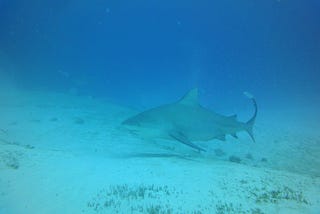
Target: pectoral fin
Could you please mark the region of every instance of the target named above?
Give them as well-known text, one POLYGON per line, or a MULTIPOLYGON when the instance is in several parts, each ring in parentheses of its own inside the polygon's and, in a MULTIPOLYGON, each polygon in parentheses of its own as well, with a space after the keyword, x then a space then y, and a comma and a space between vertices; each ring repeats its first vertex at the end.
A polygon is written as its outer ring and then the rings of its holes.
POLYGON ((186 145, 198 150, 199 151, 206 151, 206 150, 192 143, 183 133, 179 132, 171 132, 169 133, 170 137, 171 137, 176 140, 186 145))
POLYGON ((225 141, 226 140, 225 135, 221 135, 216 137, 218 140, 225 141))
POLYGON ((237 139, 238 139, 238 137, 236 133, 232 133, 231 136, 232 136, 237 139))
POLYGON ((237 120, 237 115, 235 114, 228 117, 231 119, 237 120))

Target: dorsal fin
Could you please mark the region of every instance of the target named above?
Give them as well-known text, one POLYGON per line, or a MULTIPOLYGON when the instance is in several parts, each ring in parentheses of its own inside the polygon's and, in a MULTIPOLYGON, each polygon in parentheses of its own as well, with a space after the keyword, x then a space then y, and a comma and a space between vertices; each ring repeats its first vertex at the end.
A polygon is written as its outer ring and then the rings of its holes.
POLYGON ((198 90, 199 89, 195 88, 189 91, 189 92, 185 94, 179 102, 180 104, 189 105, 199 105, 198 98, 198 90))

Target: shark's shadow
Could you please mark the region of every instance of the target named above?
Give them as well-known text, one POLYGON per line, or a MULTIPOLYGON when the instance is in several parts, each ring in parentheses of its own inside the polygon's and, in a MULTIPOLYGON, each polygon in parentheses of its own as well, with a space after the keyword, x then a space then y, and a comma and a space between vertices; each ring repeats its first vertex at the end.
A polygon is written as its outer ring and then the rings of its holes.
POLYGON ((188 155, 183 155, 171 153, 130 153, 132 154, 128 154, 117 156, 119 158, 129 159, 134 158, 165 158, 169 159, 171 158, 176 159, 180 159, 190 161, 198 161, 195 159, 200 157, 196 156, 193 156, 195 157, 188 155))

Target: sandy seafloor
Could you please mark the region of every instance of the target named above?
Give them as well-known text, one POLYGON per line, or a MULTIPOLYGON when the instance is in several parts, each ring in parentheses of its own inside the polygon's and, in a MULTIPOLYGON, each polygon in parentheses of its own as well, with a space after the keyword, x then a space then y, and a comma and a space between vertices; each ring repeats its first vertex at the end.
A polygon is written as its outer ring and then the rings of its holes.
POLYGON ((320 133, 316 133, 320 124, 319 115, 314 114, 310 109, 300 108, 301 114, 293 110, 268 110, 261 108, 255 127, 256 144, 245 133, 240 133, 238 140, 228 136, 226 143, 217 140, 197 143, 209 151, 205 153, 198 153, 176 142, 147 142, 119 131, 117 127, 122 120, 137 112, 131 109, 115 105, 103 100, 65 94, 37 92, 5 91, 0 96, 0 214, 18 213, 132 213, 320 213, 320 133))

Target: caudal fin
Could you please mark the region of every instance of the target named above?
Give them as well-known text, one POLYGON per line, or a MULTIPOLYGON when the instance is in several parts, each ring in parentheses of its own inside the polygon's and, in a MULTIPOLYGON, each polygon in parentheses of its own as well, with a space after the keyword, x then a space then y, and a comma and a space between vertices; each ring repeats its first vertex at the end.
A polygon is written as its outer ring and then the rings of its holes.
POLYGON ((253 128, 257 114, 258 109, 257 108, 257 104, 255 99, 253 95, 247 92, 244 92, 244 95, 248 97, 248 98, 252 100, 255 110, 254 114, 249 121, 247 121, 245 125, 245 129, 254 142, 255 142, 255 139, 253 133, 253 128))

